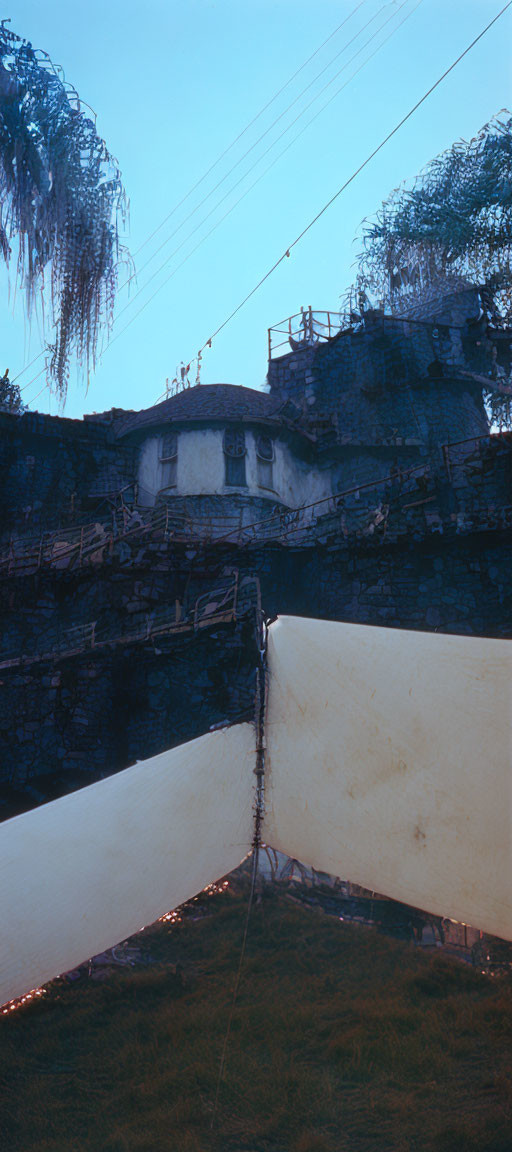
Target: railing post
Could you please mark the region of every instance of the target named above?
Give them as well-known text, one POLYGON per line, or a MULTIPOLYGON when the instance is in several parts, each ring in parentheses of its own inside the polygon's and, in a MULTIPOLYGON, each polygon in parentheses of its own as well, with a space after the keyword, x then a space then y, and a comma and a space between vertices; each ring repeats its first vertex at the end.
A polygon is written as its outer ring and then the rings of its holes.
POLYGON ((235 575, 234 581, 233 604, 233 617, 235 621, 237 617, 238 599, 239 574, 239 570, 237 568, 235 575))
POLYGON ((445 443, 442 447, 442 451, 444 459, 444 462, 449 482, 452 483, 452 479, 451 464, 449 456, 449 445, 445 443))

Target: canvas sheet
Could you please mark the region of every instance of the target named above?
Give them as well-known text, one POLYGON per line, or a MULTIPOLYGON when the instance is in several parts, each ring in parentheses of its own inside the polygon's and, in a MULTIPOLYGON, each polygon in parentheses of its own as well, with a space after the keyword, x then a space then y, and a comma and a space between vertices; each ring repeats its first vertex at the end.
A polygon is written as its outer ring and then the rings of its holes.
POLYGON ((0 1003, 21 995, 125 938, 200 891, 204 886, 235 868, 250 849, 253 835, 254 729, 247 723, 209 734, 141 763, 118 774, 0 825, 0 1003))
MULTIPOLYGON (((512 940, 512 708, 512 645, 506 641, 456 637, 283 617, 269 629, 266 803, 263 838, 274 847, 317 868, 431 912, 460 920, 512 940)), ((242 724, 201 737, 96 784, 0 825, 0 1003, 20 995, 135 932, 236 866, 249 849, 253 838, 255 739, 252 725, 242 724)))
POLYGON ((490 933, 512 940, 512 644, 506 641, 423 633, 286 617, 282 617, 270 628, 265 840, 274 847, 317 868, 428 911, 470 923, 490 933))

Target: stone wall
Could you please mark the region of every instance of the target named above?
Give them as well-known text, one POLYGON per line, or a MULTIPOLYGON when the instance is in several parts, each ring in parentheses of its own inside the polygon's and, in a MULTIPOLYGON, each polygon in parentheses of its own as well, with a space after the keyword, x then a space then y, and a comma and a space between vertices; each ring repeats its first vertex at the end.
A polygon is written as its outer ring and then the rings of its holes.
POLYGON ((285 613, 382 626, 504 637, 512 637, 511 533, 499 528, 485 531, 459 530, 456 520, 446 532, 427 535, 412 510, 410 532, 395 540, 377 531, 352 543, 317 543, 314 547, 286 548, 277 543, 240 548, 226 543, 193 548, 162 541, 158 555, 135 547, 120 567, 110 561, 98 570, 54 571, 4 581, 0 587, 0 615, 10 655, 24 653, 27 658, 58 644, 70 628, 97 620, 99 637, 111 638, 103 647, 0 670, 0 780, 4 815, 61 794, 207 731, 211 725, 252 715, 254 696, 254 615, 214 627, 132 643, 123 642, 133 622, 178 601, 178 614, 185 620, 193 618, 192 605, 236 568, 240 574, 256 573, 260 582, 262 603, 268 616, 285 613))
POLYGON ((266 615, 293 614, 372 625, 512 637, 512 591, 509 578, 512 540, 512 434, 490 437, 478 382, 456 374, 467 354, 470 331, 369 315, 360 329, 342 333, 327 344, 307 347, 269 364, 270 385, 288 397, 287 421, 307 432, 301 502, 310 504, 332 484, 335 494, 303 514, 282 506, 288 502, 248 494, 176 496, 154 510, 138 510, 115 518, 109 494, 133 506, 138 448, 113 441, 112 422, 62 420, 36 414, 0 415, 0 460, 3 484, 0 520, 0 795, 4 816, 78 787, 207 731, 213 725, 253 714, 255 683, 255 603, 247 596, 219 622, 197 618, 197 605, 223 604, 220 588, 234 577, 257 576, 266 615), (105 520, 84 553, 81 530, 41 546, 39 526, 75 526, 96 517, 105 520), (17 561, 12 538, 30 534, 28 562, 17 561), (164 613, 178 626, 156 633, 153 625, 164 613), (316 488, 307 485, 308 470, 315 459, 316 488))
POLYGON ((127 498, 134 497, 135 463, 132 449, 113 442, 108 428, 98 424, 65 419, 29 412, 21 416, 0 412, 0 469, 1 473, 0 536, 5 536, 14 530, 36 530, 42 524, 49 526, 77 523, 77 518, 91 516, 91 509, 97 509, 108 494, 125 489, 127 498))
MULTIPOLYGON (((51 659, 1 672, 3 689, 0 698, 0 812, 2 818, 80 787, 193 738, 217 724, 253 718, 255 685, 255 644, 253 617, 186 634, 186 638, 164 636, 144 644, 112 644, 110 650, 85 651, 68 658, 51 659)), ((47 600, 41 592, 35 606, 42 611, 47 600)))
MULTIPOLYGON (((363 323, 342 332, 328 342, 304 347, 269 363, 268 379, 271 391, 286 392, 311 420, 317 412, 328 414, 334 422, 338 444, 376 445, 395 444, 398 448, 416 444, 429 454, 452 438, 455 427, 459 439, 488 434, 489 428, 482 398, 482 383, 461 374, 471 368, 471 346, 460 327, 436 327, 434 323, 413 322, 369 312, 363 323)), ((487 353, 488 369, 491 365, 491 356, 487 353)))

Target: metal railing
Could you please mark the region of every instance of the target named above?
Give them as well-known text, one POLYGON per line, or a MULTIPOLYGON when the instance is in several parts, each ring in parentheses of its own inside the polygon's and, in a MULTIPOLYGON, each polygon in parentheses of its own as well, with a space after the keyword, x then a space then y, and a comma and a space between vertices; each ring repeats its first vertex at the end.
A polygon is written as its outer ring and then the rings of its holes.
POLYGON ((289 317, 268 329, 268 356, 269 360, 293 351, 305 348, 332 339, 347 323, 347 318, 343 315, 336 311, 315 311, 310 306, 299 313, 289 317))
MULTIPOLYGON (((428 351, 433 365, 437 363, 446 368, 480 374, 484 386, 490 387, 492 383, 491 377, 494 361, 491 354, 477 344, 471 349, 462 345, 462 336, 468 326, 459 324, 444 324, 433 319, 421 319, 376 308, 360 312, 334 311, 316 311, 309 306, 268 329, 268 360, 273 360, 294 351, 300 351, 328 341, 342 331, 360 331, 370 323, 374 334, 379 330, 401 341, 403 357, 415 365, 418 355, 425 357, 428 351), (416 332, 412 347, 408 348, 407 344, 416 332)), ((503 374, 502 386, 510 383, 503 374)))
POLYGON ((455 471, 461 468, 463 472, 477 460, 483 461, 485 459, 490 466, 502 464, 509 468, 512 455, 512 431, 502 431, 490 434, 449 442, 442 446, 443 455, 447 476, 450 483, 455 483, 455 471))

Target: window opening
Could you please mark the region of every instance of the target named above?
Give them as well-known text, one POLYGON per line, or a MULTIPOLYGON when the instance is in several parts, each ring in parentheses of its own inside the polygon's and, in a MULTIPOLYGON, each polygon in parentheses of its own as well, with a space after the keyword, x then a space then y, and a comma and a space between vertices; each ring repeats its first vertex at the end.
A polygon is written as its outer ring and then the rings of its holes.
POLYGON ((177 486, 178 437, 177 432, 168 432, 162 437, 160 462, 163 466, 162 471, 162 489, 177 486))
POLYGON ((273 464, 275 456, 274 442, 271 436, 263 434, 257 436, 256 441, 257 468, 258 482, 259 486, 273 490, 273 464))
POLYGON ((246 453, 245 438, 245 432, 241 429, 228 428, 224 430, 223 445, 225 468, 225 485, 234 487, 247 486, 245 457, 246 453))

